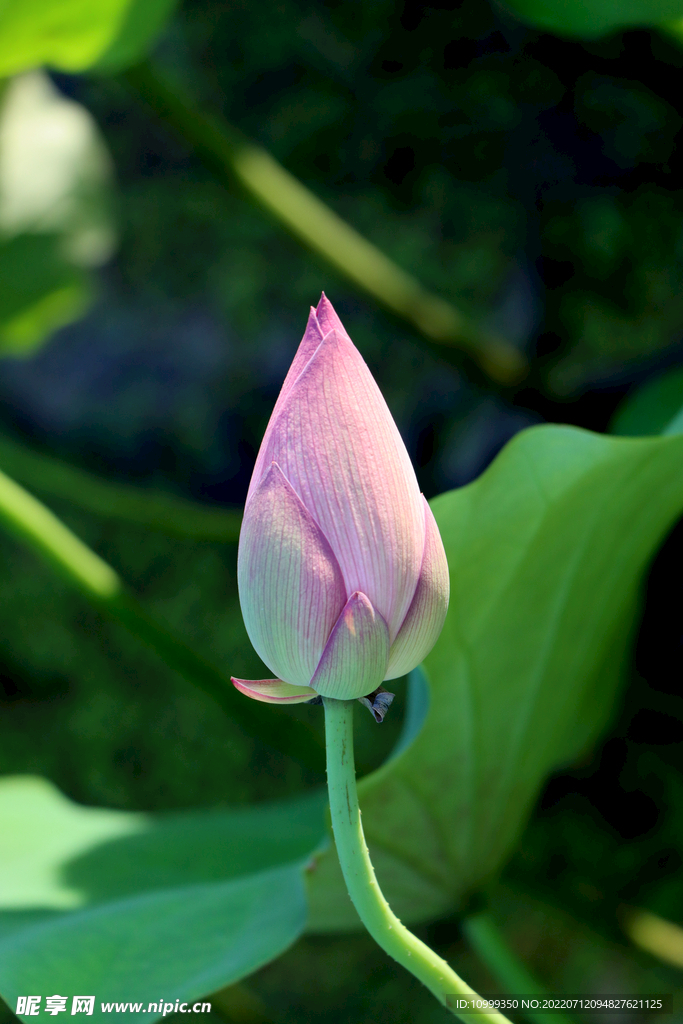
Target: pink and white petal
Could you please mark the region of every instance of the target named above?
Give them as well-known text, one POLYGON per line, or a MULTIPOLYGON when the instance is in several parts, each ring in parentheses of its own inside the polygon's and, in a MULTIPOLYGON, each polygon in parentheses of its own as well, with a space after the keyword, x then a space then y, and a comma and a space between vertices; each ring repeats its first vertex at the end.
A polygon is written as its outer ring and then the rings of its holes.
POLYGON ((330 637, 310 684, 320 695, 339 699, 354 699, 372 692, 378 688, 386 670, 389 652, 389 634, 387 624, 365 594, 357 592, 350 597, 339 618, 330 637))
POLYGON ((255 464, 246 501, 247 505, 255 489, 269 467, 271 462, 265 463, 265 452, 267 440, 284 402, 292 386, 319 346, 323 338, 323 332, 318 321, 316 308, 311 307, 305 333, 295 354, 275 405, 265 432, 255 464))
POLYGON ((276 461, 327 538, 342 571, 347 594, 360 590, 367 595, 386 621, 393 641, 411 603, 421 568, 425 534, 422 501, 411 461, 389 410, 362 357, 346 334, 334 329, 328 333, 287 394, 263 448, 266 462, 276 461))
POLYGON ((431 509, 423 496, 425 515, 426 537, 422 568, 414 597, 405 619, 391 648, 386 680, 397 678, 412 670, 424 659, 436 642, 442 630, 448 608, 450 588, 448 566, 442 540, 431 509))
POLYGON ((243 694, 258 701, 275 704, 291 704, 307 702, 318 697, 317 692, 310 687, 293 685, 277 679, 255 680, 247 680, 231 677, 231 682, 243 694))
POLYGON ((291 684, 309 685, 326 643, 346 600, 342 574, 327 540, 277 465, 272 464, 245 511, 238 550, 238 587, 245 626, 251 642, 264 663, 281 679, 291 684))
POLYGON ((315 312, 323 337, 328 334, 331 330, 337 330, 348 337, 347 333, 331 302, 327 298, 324 292, 323 292, 315 312))

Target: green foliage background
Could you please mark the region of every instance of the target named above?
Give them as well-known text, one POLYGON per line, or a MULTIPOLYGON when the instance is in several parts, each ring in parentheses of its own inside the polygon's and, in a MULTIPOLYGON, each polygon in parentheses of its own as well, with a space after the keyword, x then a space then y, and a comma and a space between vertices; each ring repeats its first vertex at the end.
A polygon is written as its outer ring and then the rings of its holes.
MULTIPOLYGON (((314 11, 291 0, 266 6, 191 2, 172 14, 169 3, 104 4, 92 25, 74 0, 56 34, 49 3, 0 7, 0 58, 6 75, 47 63, 59 91, 89 110, 115 166, 118 252, 99 272, 65 258, 64 236, 36 229, 1 239, 0 328, 26 313, 31 344, 91 306, 86 319, 55 335, 41 353, 0 366, 5 469, 32 489, 129 584, 144 609, 227 674, 257 678, 263 671, 245 636, 236 598, 234 542, 177 498, 240 505, 252 458, 310 302, 326 289, 375 373, 406 438, 428 497, 470 481, 518 428, 545 420, 605 431, 635 437, 675 431, 681 403, 680 348, 683 212, 680 189, 681 67, 673 4, 616 17, 608 4, 563 6, 561 17, 517 2, 509 10, 468 0, 459 5, 329 3, 314 11), (471 352, 419 334, 414 317, 389 315, 290 235, 188 137, 145 105, 134 66, 154 41, 154 64, 195 109, 211 111, 259 145, 427 289, 451 303, 479 333, 498 332, 530 362, 525 379, 503 386, 471 352), (186 321, 191 354, 180 372, 166 356, 186 321), (110 479, 112 491, 69 474, 69 464, 110 479), (74 364, 92 375, 73 389, 74 364), (56 293, 65 300, 56 312, 42 301, 56 293)), ((542 427, 512 441, 484 477, 435 501, 455 572, 450 624, 427 666, 432 700, 421 741, 382 767, 400 734, 406 684, 381 731, 367 715, 358 718, 359 762, 372 776, 362 785, 381 878, 397 905, 476 987, 490 992, 503 984, 463 943, 459 921, 485 905, 531 969, 551 989, 679 990, 681 976, 630 945, 619 922, 628 903, 680 920, 683 801, 681 788, 680 599, 663 595, 680 568, 680 531, 673 533, 653 571, 647 605, 641 583, 680 510, 680 439, 625 441, 542 427), (512 728, 528 708, 533 727, 523 771, 499 774, 512 728), (495 591, 510 552, 522 552, 507 599, 495 591), (529 673, 538 670, 538 705, 526 704, 529 673), (483 847, 461 841, 475 819, 483 847), (467 658, 479 680, 467 699, 467 658), (581 548, 593 508, 599 526, 581 548), (639 655, 634 659, 635 632, 644 606, 639 655), (454 759, 470 743, 465 769, 454 759)), ((128 813, 235 807, 318 790, 322 774, 233 723, 211 699, 12 538, 0 541, 1 774, 41 774, 76 802, 128 813)), ((444 1018, 410 978, 399 976, 364 936, 334 933, 354 926, 330 850, 319 853, 308 886, 317 936, 299 938, 287 953, 217 1001, 215 1013, 234 1020, 424 1022, 444 1018)), ((302 933, 301 875, 317 842, 310 820, 287 878, 255 884, 267 905, 286 889, 293 896, 283 937, 233 974, 216 972, 204 994, 273 956, 302 933)), ((322 733, 315 707, 279 711, 283 736, 294 719, 322 733)), ((68 942, 55 921, 57 958, 68 942)), ((244 894, 223 893, 232 914, 244 894)), ((187 921, 175 933, 182 961, 187 921)))

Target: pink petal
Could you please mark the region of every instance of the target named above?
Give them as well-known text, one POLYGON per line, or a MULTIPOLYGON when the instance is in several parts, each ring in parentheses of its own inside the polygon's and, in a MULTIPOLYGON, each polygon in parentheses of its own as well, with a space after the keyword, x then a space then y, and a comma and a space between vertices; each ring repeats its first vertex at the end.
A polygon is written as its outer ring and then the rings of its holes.
POLYGON ((436 642, 444 624, 449 601, 450 588, 448 566, 442 540, 435 520, 427 501, 422 497, 424 503, 426 534, 423 562, 416 591, 405 619, 391 648, 388 670, 385 679, 397 678, 412 670, 424 659, 436 642))
POLYGON ((245 680, 231 677, 231 681, 240 692, 251 698, 262 702, 278 704, 292 704, 310 701, 318 696, 315 690, 307 686, 298 686, 286 683, 278 679, 254 680, 245 680))
POLYGON ((321 298, 315 311, 318 323, 322 332, 323 337, 327 335, 331 330, 336 330, 348 337, 348 335, 340 319, 331 303, 323 292, 321 298))
POLYGON ((295 355, 284 382, 269 421, 255 464, 246 501, 249 502, 255 489, 269 467, 270 463, 265 463, 265 452, 267 440, 284 402, 292 386, 319 346, 323 338, 323 332, 318 322, 315 308, 311 307, 305 333, 295 355))
POLYGON ((276 461, 329 542, 343 574, 347 595, 357 590, 366 594, 387 622, 393 640, 412 602, 420 571, 424 546, 425 530, 421 496, 408 454, 387 406, 362 357, 346 334, 334 329, 327 334, 286 395, 262 445, 263 462, 276 461))
POLYGON ((278 677, 291 684, 308 685, 346 598, 341 572, 329 544, 278 466, 273 464, 256 490, 244 514, 238 553, 238 583, 241 607, 248 635, 259 656, 278 677))
POLYGON ((387 625, 365 594, 357 592, 352 595, 341 613, 327 644, 310 685, 321 695, 342 700, 355 698, 368 694, 377 689, 386 670, 389 651, 389 635, 387 625))

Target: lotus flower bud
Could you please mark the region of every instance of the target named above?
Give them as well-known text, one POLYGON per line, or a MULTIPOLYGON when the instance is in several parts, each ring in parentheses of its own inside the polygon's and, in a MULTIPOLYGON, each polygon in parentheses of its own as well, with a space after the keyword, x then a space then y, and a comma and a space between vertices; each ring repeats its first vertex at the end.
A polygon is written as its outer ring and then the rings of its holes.
POLYGON ((311 312, 307 328, 276 403, 257 458, 247 498, 238 550, 238 587, 246 630, 259 656, 278 678, 254 681, 232 679, 239 690, 256 699, 276 703, 303 702, 320 695, 340 699, 360 698, 377 690, 382 681, 402 676, 420 663, 433 646, 443 626, 449 598, 448 566, 438 528, 427 502, 420 493, 411 461, 387 406, 367 366, 345 330, 325 295, 311 312))

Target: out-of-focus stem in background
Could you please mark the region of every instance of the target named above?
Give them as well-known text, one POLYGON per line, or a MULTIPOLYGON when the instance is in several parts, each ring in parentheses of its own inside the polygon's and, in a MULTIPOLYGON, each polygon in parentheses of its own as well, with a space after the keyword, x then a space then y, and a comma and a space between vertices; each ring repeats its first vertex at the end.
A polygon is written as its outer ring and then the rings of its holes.
POLYGON ((651 955, 674 967, 683 970, 683 928, 646 910, 622 907, 620 911, 621 922, 625 932, 634 944, 651 955))
MULTIPOLYGON (((489 914, 484 911, 463 919, 461 927, 464 935, 473 949, 505 992, 511 996, 520 995, 544 996, 548 993, 509 946, 503 934, 489 914)), ((574 1024, 571 1018, 561 1013, 548 1013, 526 1009, 519 1014, 536 1024, 574 1024)))
POLYGON ((21 484, 43 495, 62 500, 102 517, 126 522, 165 533, 190 539, 234 543, 238 540, 242 514, 241 509, 215 508, 165 493, 112 481, 74 466, 53 456, 44 454, 14 439, 0 435, 0 463, 5 471, 21 484))
POLYGON ((485 330, 463 314, 451 303, 427 290, 415 277, 400 267, 344 220, 281 165, 262 147, 253 142, 221 117, 199 110, 175 82, 171 82, 146 61, 127 71, 124 76, 126 83, 156 114, 170 125, 195 151, 220 179, 236 180, 251 198, 296 238, 374 300, 409 323, 430 341, 462 350, 497 384, 514 384, 525 376, 528 367, 523 354, 503 336, 485 330))
POLYGON ((277 714, 242 701, 226 676, 168 629, 156 622, 125 585, 115 570, 89 548, 44 505, 5 474, 0 471, 0 524, 17 537, 92 601, 125 625, 139 639, 149 647, 169 666, 198 688, 212 697, 244 731, 309 768, 322 772, 323 760, 322 745, 315 733, 302 722, 289 718, 285 725, 277 714))

